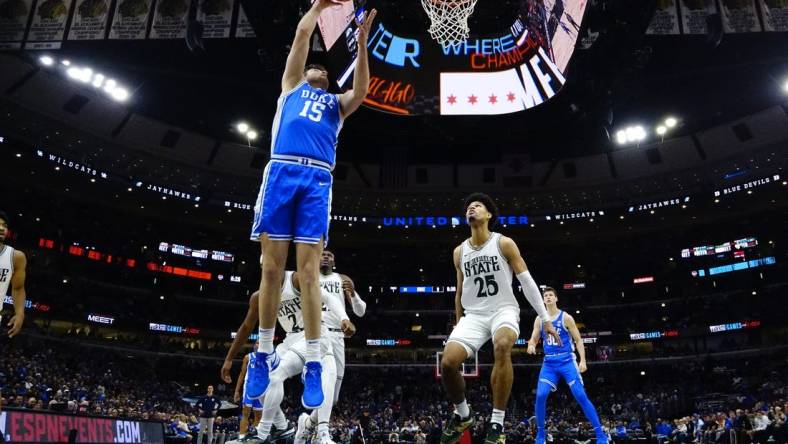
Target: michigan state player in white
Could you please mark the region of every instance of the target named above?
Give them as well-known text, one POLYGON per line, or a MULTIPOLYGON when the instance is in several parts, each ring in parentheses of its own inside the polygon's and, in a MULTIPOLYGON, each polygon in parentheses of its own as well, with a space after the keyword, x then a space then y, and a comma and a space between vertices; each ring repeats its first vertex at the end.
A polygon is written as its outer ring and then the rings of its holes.
POLYGON ((377 11, 373 10, 358 25, 358 57, 354 73, 353 89, 341 94, 328 93, 328 72, 318 65, 306 66, 310 40, 321 12, 333 4, 332 0, 316 0, 299 22, 282 78, 282 89, 272 127, 271 158, 265 169, 255 211, 250 239, 260 242, 263 257, 259 304, 259 326, 260 346, 250 363, 247 388, 251 398, 261 397, 266 391, 269 383, 269 374, 275 367, 277 360, 273 346, 273 339, 282 282, 290 243, 295 242, 297 270, 302 279, 304 323, 307 346, 303 376, 304 388, 301 403, 307 408, 318 408, 324 400, 321 381, 320 328, 321 308, 318 275, 320 253, 328 238, 331 199, 332 171, 336 158, 337 137, 345 119, 359 108, 367 94, 370 79, 367 50, 368 33, 377 11))
POLYGON ((471 236, 453 251, 457 280, 455 307, 458 322, 449 336, 441 361, 441 373, 443 385, 449 399, 455 406, 454 414, 444 429, 440 440, 441 444, 455 444, 466 430, 476 422, 465 398, 465 382, 459 370, 463 361, 476 352, 489 340, 493 341, 495 361, 491 377, 493 409, 484 444, 505 443, 503 425, 506 406, 510 395, 513 377, 511 350, 520 333, 519 324, 520 309, 512 288, 512 274, 516 275, 526 297, 545 324, 544 331, 561 341, 549 320, 539 289, 530 274, 516 244, 512 239, 490 231, 490 227, 497 223, 497 209, 493 200, 485 194, 475 193, 465 199, 466 217, 471 229, 471 236))
MULTIPOLYGON (((336 382, 333 392, 334 393, 332 402, 327 398, 322 407, 312 412, 312 415, 302 414, 298 421, 298 427, 295 437, 294 444, 304 444, 308 435, 319 421, 318 415, 326 418, 330 418, 333 405, 337 403, 345 371, 345 335, 342 328, 342 317, 346 316, 345 312, 339 313, 326 307, 323 316, 323 323, 328 330, 327 337, 331 343, 336 366, 336 382)), ((362 318, 366 311, 366 304, 355 290, 354 283, 347 275, 335 273, 335 255, 330 251, 324 250, 321 256, 320 271, 320 284, 324 297, 331 297, 341 303, 346 311, 346 304, 350 304, 355 315, 362 318)))
MULTIPOLYGON (((288 271, 283 285, 278 320, 283 329, 288 333, 284 340, 277 348, 276 353, 282 360, 270 376, 270 385, 263 401, 263 416, 257 431, 257 438, 266 443, 275 441, 268 436, 275 417, 281 410, 280 405, 284 396, 284 380, 301 373, 306 357, 306 341, 303 335, 303 315, 301 305, 300 274, 288 271)), ((329 434, 329 425, 334 388, 336 384, 336 366, 329 329, 324 320, 321 343, 323 357, 322 362, 324 373, 322 389, 326 395, 323 405, 315 409, 318 421, 318 435, 320 444, 333 444, 329 434)), ((355 327, 349 320, 341 300, 328 292, 321 291, 322 300, 329 311, 336 314, 338 328, 334 329, 343 336, 355 334, 355 327)))
POLYGON ((10 320, 7 324, 9 337, 15 337, 20 331, 24 322, 25 313, 24 313, 26 297, 25 287, 26 271, 26 257, 24 253, 9 246, 5 243, 8 232, 8 217, 5 212, 0 211, 0 294, 4 299, 8 292, 9 285, 11 288, 11 293, 14 313, 10 320))

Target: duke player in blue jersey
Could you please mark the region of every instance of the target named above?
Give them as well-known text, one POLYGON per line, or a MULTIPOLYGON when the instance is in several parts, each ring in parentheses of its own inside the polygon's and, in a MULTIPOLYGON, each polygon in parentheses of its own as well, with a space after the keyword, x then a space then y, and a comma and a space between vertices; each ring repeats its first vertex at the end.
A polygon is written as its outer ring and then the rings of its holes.
POLYGON ((557 305, 558 297, 556 290, 551 287, 545 287, 543 294, 544 301, 548 315, 553 326, 558 333, 561 340, 559 345, 551 336, 543 334, 541 319, 537 317, 534 323, 532 334, 528 342, 527 352, 535 355, 537 342, 542 339, 545 356, 538 380, 535 411, 537 426, 536 444, 544 444, 546 439, 545 428, 546 404, 549 393, 557 390, 558 385, 562 379, 568 384, 573 395, 587 418, 593 426, 598 444, 607 443, 607 436, 603 429, 595 408, 589 399, 585 391, 581 374, 587 370, 584 345, 578 329, 572 316, 558 309, 557 305), (580 361, 576 362, 575 349, 579 355, 580 361))
POLYGON ((318 408, 324 401, 321 380, 321 350, 320 346, 321 304, 318 276, 321 250, 328 239, 332 178, 331 172, 334 167, 338 134, 345 119, 360 107, 368 91, 369 79, 367 44, 369 30, 376 14, 375 9, 362 17, 358 24, 358 58, 354 73, 353 88, 342 94, 328 93, 328 72, 319 65, 306 65, 310 40, 321 12, 336 2, 329 0, 316 0, 299 22, 282 79, 282 89, 273 123, 272 134, 271 159, 264 171, 262 184, 256 204, 251 239, 261 242, 262 253, 261 262, 262 271, 259 304, 259 349, 249 362, 247 391, 251 399, 263 396, 269 386, 269 372, 277 366, 279 360, 274 351, 273 340, 286 262, 290 243, 296 243, 297 269, 301 282, 305 335, 307 343, 304 370, 302 376, 304 384, 302 403, 308 409, 318 408))

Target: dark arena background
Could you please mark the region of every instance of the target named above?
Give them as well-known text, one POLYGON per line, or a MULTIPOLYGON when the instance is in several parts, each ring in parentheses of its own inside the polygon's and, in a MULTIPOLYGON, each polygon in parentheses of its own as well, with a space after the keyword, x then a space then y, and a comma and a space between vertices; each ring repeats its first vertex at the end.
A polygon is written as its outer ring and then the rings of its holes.
MULTIPOLYGON (((357 333, 345 339, 345 372, 326 434, 309 431, 303 439, 290 429, 304 422, 300 378, 286 380, 282 407, 290 433, 242 427, 239 375, 257 336, 257 317, 250 337, 232 359, 229 384, 219 372, 261 280, 260 245, 248 239, 263 172, 271 157, 282 77, 298 24, 312 7, 307 0, 0 0, 0 288, 4 295, 0 352, 0 442, 147 443, 530 443, 788 443, 788 276, 786 247, 788 190, 788 2, 771 0, 353 0, 324 8, 309 40, 309 62, 325 65, 332 94, 352 89, 359 60, 359 18, 377 8, 366 42, 371 80, 361 108, 345 122, 338 140, 330 206, 330 244, 338 272, 349 276, 367 311, 358 317, 347 293, 344 301, 357 333), (450 442, 455 404, 443 386, 442 352, 456 323, 457 282, 452 253, 479 223, 466 214, 465 197, 474 192, 488 193, 498 206, 494 230, 514 240, 537 286, 556 288, 559 309, 574 318, 588 366, 581 380, 559 381, 547 400, 544 430, 535 414, 547 339, 527 353, 536 314, 515 277, 511 288, 520 306, 519 337, 508 347, 490 341, 460 366, 474 423, 450 442), (440 45, 428 31, 433 22, 424 7, 469 8, 468 37, 440 45), (514 379, 501 425, 493 419, 492 368, 511 358, 514 379), (596 430, 574 397, 582 386, 602 422, 596 430)), ((480 293, 493 302, 501 283, 477 276, 480 293)), ((291 247, 286 270, 296 269, 295 248, 291 247)), ((274 343, 286 335, 278 325, 274 343)))

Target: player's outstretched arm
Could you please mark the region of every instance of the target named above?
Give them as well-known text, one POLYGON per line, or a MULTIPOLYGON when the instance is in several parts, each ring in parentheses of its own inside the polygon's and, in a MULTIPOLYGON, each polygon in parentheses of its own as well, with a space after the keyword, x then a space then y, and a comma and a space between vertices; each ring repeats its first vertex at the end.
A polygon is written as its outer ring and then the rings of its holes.
POLYGON ((241 399, 243 394, 243 386, 247 371, 247 367, 249 359, 248 355, 246 355, 243 360, 240 373, 236 385, 234 395, 234 402, 238 403, 241 399))
POLYGON ((365 13, 362 21, 357 21, 359 32, 357 41, 358 45, 358 56, 354 74, 353 89, 350 90, 340 95, 340 106, 343 118, 347 117, 357 110, 361 105, 367 95, 370 81, 370 76, 367 45, 369 32, 377 14, 377 12, 374 8, 371 12, 365 13))
POLYGON ((463 310, 461 301, 462 289, 463 284, 464 276, 460 268, 461 254, 461 246, 459 246, 454 249, 453 256, 454 264, 456 271, 457 282, 456 289, 455 302, 455 306, 456 322, 458 322, 463 315, 463 310))
POLYGON ((536 317, 534 321, 533 330, 528 342, 527 351, 528 354, 536 354, 536 346, 538 343, 540 338, 542 323, 541 318, 536 317))
POLYGON ((308 12, 303 16, 299 22, 287 61, 282 79, 282 91, 285 92, 292 90, 301 81, 303 77, 309 50, 309 40, 317 24, 318 19, 322 11, 331 5, 331 0, 315 0, 308 12))
POLYGON ((227 354, 220 372, 222 380, 226 383, 231 383, 232 380, 231 375, 232 361, 248 338, 258 321, 258 292, 254 292, 250 297, 248 310, 244 320, 237 330, 236 335, 227 354))
POLYGON ((14 314, 8 324, 9 329, 8 336, 12 338, 20 332, 24 322, 25 315, 26 289, 25 291, 26 270, 27 260, 23 252, 15 250, 12 258, 13 264, 13 272, 11 280, 13 305, 14 309, 14 314))
POLYGON ((587 365, 584 345, 582 338, 575 322, 572 316, 565 313, 564 316, 564 324, 572 339, 578 352, 580 359, 578 366, 581 373, 585 372, 587 369, 587 365))
POLYGON ((529 303, 537 313, 543 324, 544 331, 555 339, 557 344, 561 345, 562 341, 552 325, 540 291, 529 271, 516 243, 510 238, 501 235, 499 242, 499 246, 502 254, 512 268, 514 273, 521 285, 524 294, 529 303))

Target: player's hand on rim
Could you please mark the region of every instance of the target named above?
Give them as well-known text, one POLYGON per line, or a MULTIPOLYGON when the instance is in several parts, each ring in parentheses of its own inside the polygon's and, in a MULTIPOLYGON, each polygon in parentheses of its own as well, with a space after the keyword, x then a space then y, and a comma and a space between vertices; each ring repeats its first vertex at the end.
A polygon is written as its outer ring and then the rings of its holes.
POLYGON ((563 345, 562 341, 559 334, 556 330, 552 323, 548 321, 543 323, 544 332, 553 338, 559 347, 563 345))

